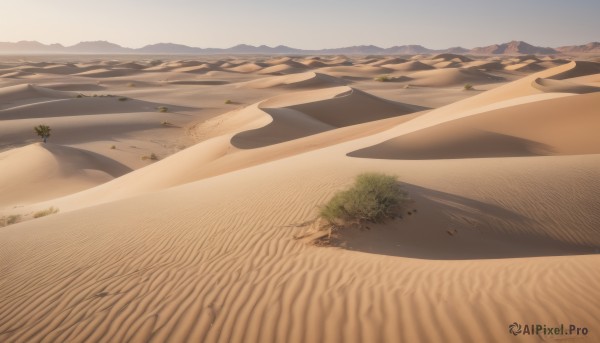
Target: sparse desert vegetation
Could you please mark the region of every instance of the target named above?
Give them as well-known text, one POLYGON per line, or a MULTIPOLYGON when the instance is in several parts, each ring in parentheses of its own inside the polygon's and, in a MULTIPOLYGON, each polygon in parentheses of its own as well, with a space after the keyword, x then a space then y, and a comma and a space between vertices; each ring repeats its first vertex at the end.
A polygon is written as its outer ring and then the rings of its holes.
POLYGON ((144 155, 140 158, 143 160, 151 160, 155 161, 158 160, 158 156, 154 153, 150 153, 149 155, 144 155))
POLYGON ((164 106, 160 106, 157 108, 159 112, 164 113, 168 112, 168 107, 164 106))
POLYGON ((464 85, 463 88, 463 89, 467 91, 474 90, 474 86, 472 84, 468 83, 464 85))
POLYGON ((42 124, 35 127, 34 128, 35 133, 42 138, 43 142, 46 143, 48 138, 51 136, 51 129, 48 125, 44 125, 42 124))
POLYGON ((129 99, 126 97, 119 97, 119 99, 117 100, 122 101, 126 101, 129 99))
POLYGON ((21 221, 22 216, 18 214, 16 214, 12 215, 4 216, 0 217, 0 227, 2 227, 14 224, 19 222, 20 221, 21 221))
POLYGON ((46 208, 48 209, 38 211, 33 214, 33 218, 38 218, 50 215, 55 214, 59 212, 59 209, 54 207, 53 207, 46 208))
POLYGON ((384 76, 379 76, 373 79, 376 81, 381 82, 388 82, 392 81, 392 78, 388 75, 382 75, 384 76))
POLYGON ((396 177, 379 173, 365 173, 357 176, 354 184, 349 189, 338 192, 320 209, 320 217, 333 225, 340 227, 348 224, 352 225, 356 224, 361 225, 367 222, 376 223, 380 223, 387 219, 399 216, 402 209, 409 200, 407 193, 403 191, 398 182, 396 177))

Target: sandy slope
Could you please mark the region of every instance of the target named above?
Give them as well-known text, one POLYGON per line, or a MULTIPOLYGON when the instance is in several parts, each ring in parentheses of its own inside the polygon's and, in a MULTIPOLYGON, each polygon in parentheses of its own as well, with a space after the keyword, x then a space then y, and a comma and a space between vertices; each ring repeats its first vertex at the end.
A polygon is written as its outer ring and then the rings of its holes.
POLYGON ((418 86, 441 87, 463 85, 467 83, 478 84, 483 84, 497 82, 503 80, 499 77, 490 75, 481 71, 468 69, 450 68, 443 69, 429 70, 412 73, 407 75, 411 79, 409 84, 418 86))
POLYGON ((51 144, 36 143, 34 144, 0 153, 0 167, 2 174, 0 181, 0 206, 7 206, 20 205, 47 200, 69 194, 101 184, 132 171, 125 166, 101 155, 78 149, 51 144))
POLYGON ((268 77, 261 79, 246 82, 241 84, 242 87, 257 88, 270 88, 275 87, 298 88, 321 88, 347 84, 347 81, 331 76, 319 73, 310 72, 279 76, 268 77))
MULTIPOLYGON (((411 114, 418 107, 379 98, 360 90, 344 86, 291 93, 276 93, 277 87, 261 89, 239 88, 265 99, 219 113, 190 127, 202 142, 151 165, 82 192, 17 209, 24 212, 55 205, 62 209, 59 214, 0 228, 0 341, 115 342, 380 342, 506 342, 515 338, 507 332, 509 323, 574 324, 590 328, 590 335, 580 341, 599 340, 600 276, 600 206, 600 143, 597 139, 599 93, 578 94, 577 80, 562 80, 593 72, 596 65, 574 62, 528 76, 431 111, 411 114), (414 200, 404 218, 363 231, 349 230, 337 238, 345 249, 313 247, 293 238, 311 228, 301 224, 315 218, 318 207, 365 170, 396 174, 414 200), (529 148, 536 143, 548 149, 542 154, 529 148)), ((344 57, 311 60, 333 66, 332 75, 366 78, 381 67, 348 66, 344 57)), ((238 73, 252 74, 288 59, 260 61, 229 61, 238 73)), ((29 162, 43 161, 41 144, 2 153, 29 162)), ((196 96, 208 85, 175 85, 179 97, 196 96)), ((74 155, 59 153, 71 148, 50 146, 65 166, 74 155)), ((165 92, 161 91, 131 90, 140 100, 165 92)), ((73 161, 74 173, 97 160, 73 161)), ((533 342, 546 338, 532 336, 518 339, 533 342)), ((441 77, 450 69, 431 70, 441 77)), ((441 56, 437 59, 453 61, 455 56, 441 56)))
POLYGON ((600 106, 600 92, 590 94, 537 101, 476 114, 430 127, 394 138, 378 145, 355 152, 350 156, 378 158, 413 159, 432 159, 521 156, 600 154, 600 139, 596 132, 600 124, 600 117, 597 110, 600 106))

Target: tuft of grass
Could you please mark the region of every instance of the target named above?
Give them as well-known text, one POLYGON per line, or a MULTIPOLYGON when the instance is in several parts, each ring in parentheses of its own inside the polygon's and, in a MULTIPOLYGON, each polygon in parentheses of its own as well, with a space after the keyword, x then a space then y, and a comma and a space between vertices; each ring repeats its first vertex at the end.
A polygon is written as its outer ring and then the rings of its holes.
POLYGON ((20 215, 7 215, 9 216, 4 216, 0 218, 0 227, 2 227, 10 225, 17 223, 21 220, 22 216, 20 215))
POLYGON ((384 75, 385 76, 381 76, 374 78, 375 81, 382 82, 388 82, 392 81, 392 78, 390 76, 384 75))
POLYGON ((158 156, 154 153, 149 154, 151 155, 145 155, 140 158, 143 160, 158 160, 158 156))
POLYGON ((111 149, 116 149, 116 146, 115 145, 111 145, 110 148, 111 149))
POLYGON ((470 90, 474 90, 474 86, 471 84, 468 83, 464 85, 464 90, 468 91, 470 90))
POLYGON ((157 107, 158 111, 162 113, 164 113, 168 112, 168 108, 164 106, 159 106, 161 107, 157 107))
POLYGON ((376 223, 380 223, 388 219, 398 216, 404 206, 409 202, 409 198, 406 192, 402 190, 399 184, 394 176, 377 173, 365 173, 357 176, 355 182, 351 188, 339 192, 334 195, 325 206, 321 207, 320 212, 320 217, 332 225, 338 227, 348 224, 356 224, 361 225, 367 222, 376 223))
POLYGON ((77 94, 76 98, 82 98, 85 96, 82 94, 77 94))
POLYGON ((233 104, 233 101, 228 99, 227 100, 226 99, 224 103, 227 104, 233 104))
POLYGON ((121 97, 117 100, 122 101, 126 101, 129 99, 126 97, 121 97))
POLYGON ((53 214, 58 213, 59 211, 59 209, 54 207, 50 207, 50 208, 36 212, 33 214, 33 218, 38 218, 53 214))

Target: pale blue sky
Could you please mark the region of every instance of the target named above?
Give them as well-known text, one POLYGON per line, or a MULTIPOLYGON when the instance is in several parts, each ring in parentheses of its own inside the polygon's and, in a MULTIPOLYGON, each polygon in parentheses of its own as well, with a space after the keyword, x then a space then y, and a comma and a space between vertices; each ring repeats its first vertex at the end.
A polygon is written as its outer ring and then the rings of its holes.
POLYGON ((59 43, 71 45, 80 41, 106 40, 128 47, 135 48, 158 42, 172 42, 194 46, 223 48, 242 43, 257 45, 286 45, 299 48, 310 49, 366 44, 372 44, 384 47, 407 44, 419 44, 432 48, 444 48, 458 45, 469 48, 514 40, 523 40, 536 45, 554 47, 600 40, 600 0, 515 0, 493 1, 461 0, 395 0, 350 0, 342 1, 320 0, 293 1, 289 0, 219 1, 166 0, 0 0, 0 41, 38 40, 44 43, 59 43))

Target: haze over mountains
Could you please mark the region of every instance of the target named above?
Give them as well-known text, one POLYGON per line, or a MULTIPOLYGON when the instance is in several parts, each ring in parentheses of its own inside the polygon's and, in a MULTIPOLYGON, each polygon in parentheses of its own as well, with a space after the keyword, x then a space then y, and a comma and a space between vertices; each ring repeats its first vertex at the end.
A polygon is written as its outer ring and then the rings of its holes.
POLYGON ((161 43, 149 45, 136 49, 124 47, 107 41, 97 41, 81 42, 72 46, 64 46, 60 44, 51 44, 47 45, 36 41, 21 41, 16 43, 10 42, 0 42, 0 54, 5 53, 11 54, 20 53, 51 54, 358 54, 412 54, 452 53, 459 54, 497 55, 538 54, 585 53, 600 53, 600 42, 593 42, 583 45, 566 46, 555 48, 534 46, 522 41, 515 41, 470 49, 459 47, 437 50, 424 47, 420 45, 405 45, 383 48, 372 45, 365 45, 337 48, 313 50, 298 49, 282 45, 271 47, 265 45, 257 46, 242 44, 229 48, 201 48, 171 43, 161 43))

